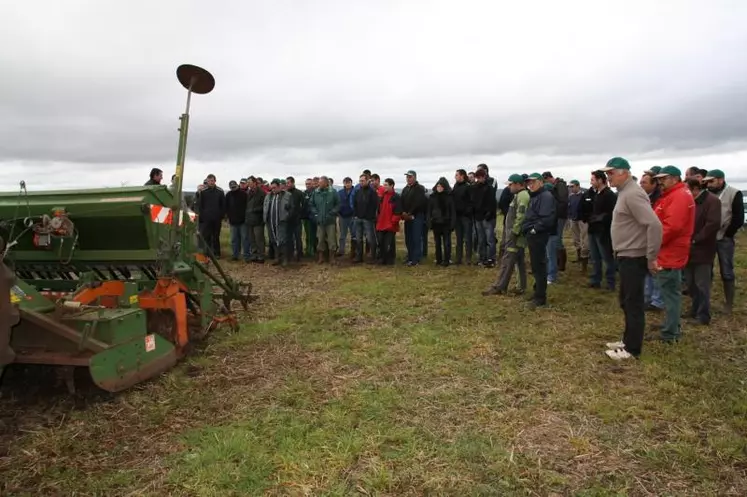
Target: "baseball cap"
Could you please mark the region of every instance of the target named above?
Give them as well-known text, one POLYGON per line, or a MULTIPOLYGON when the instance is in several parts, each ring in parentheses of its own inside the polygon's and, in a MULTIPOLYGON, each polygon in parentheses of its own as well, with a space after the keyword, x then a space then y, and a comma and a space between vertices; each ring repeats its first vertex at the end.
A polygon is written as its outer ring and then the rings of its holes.
POLYGON ((612 157, 607 163, 605 167, 600 170, 606 172, 617 169, 627 170, 631 170, 629 162, 625 159, 621 157, 612 157))
POLYGON ((646 170, 645 169, 644 174, 648 174, 654 176, 658 175, 660 172, 662 168, 661 166, 654 166, 649 169, 650 170, 646 170))
POLYGON ((238 186, 237 182, 235 180, 231 180, 230 182, 229 180, 229 187, 233 187, 238 186))
POLYGON ((507 184, 516 183, 524 183, 524 179, 522 175, 520 174, 511 174, 508 178, 507 184))
POLYGON ((532 173, 527 176, 526 181, 539 180, 543 180, 543 178, 541 174, 537 173, 532 173))
POLYGON ((280 184, 280 180, 278 178, 274 178, 270 183, 271 184, 278 184, 278 185, 280 184))
POLYGON ((240 183, 247 183, 248 181, 248 179, 246 178, 241 178, 240 181, 240 183))
POLYGON ((542 173, 542 177, 545 179, 553 177, 552 173, 549 171, 547 171, 542 173))
POLYGON ((417 177, 417 175, 416 171, 412 170, 408 170, 405 174, 405 176, 413 176, 417 177))
POLYGON ((287 183, 288 182, 284 179, 279 179, 279 184, 282 185, 286 185, 287 183))
POLYGON ((672 165, 669 165, 662 168, 659 173, 654 177, 658 178, 668 176, 674 176, 681 177, 681 173, 680 169, 672 165))
POLYGON ((580 186, 580 182, 578 180, 574 179, 572 179, 569 184, 573 185, 580 186))
POLYGON ((724 179, 725 175, 723 171, 718 169, 713 169, 715 170, 709 170, 707 174, 703 179, 705 181, 709 181, 715 179, 724 179))

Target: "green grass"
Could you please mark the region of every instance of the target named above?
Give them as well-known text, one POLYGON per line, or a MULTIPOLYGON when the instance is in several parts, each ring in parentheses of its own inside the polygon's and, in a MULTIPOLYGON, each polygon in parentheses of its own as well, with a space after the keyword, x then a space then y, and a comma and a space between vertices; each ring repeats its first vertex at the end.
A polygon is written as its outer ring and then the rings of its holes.
MULTIPOLYGON (((0 460, 0 495, 174 495, 197 496, 283 495, 568 495, 591 496, 656 495, 747 495, 747 316, 744 290, 739 289, 737 313, 730 320, 717 314, 710 329, 685 328, 684 340, 676 346, 646 345, 640 362, 613 364, 603 354, 603 342, 618 339, 623 320, 614 295, 583 288, 584 281, 574 264, 549 291, 550 309, 528 312, 520 298, 479 296, 496 272, 474 268, 321 267, 311 264, 285 270, 228 263, 229 271, 252 281, 261 299, 243 318, 239 333, 221 329, 210 335, 202 351, 159 379, 77 411, 63 394, 42 408, 3 398, 0 422, 14 421, 14 439, 0 460)), ((739 238, 738 280, 747 281, 747 237, 739 238)), ((719 309, 721 293, 717 282, 713 305, 719 309)))

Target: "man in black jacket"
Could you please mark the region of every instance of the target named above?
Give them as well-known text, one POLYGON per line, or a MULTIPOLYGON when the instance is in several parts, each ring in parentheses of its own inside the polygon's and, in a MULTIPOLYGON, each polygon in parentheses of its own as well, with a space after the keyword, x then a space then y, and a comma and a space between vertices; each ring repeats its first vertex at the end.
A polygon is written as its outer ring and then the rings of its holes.
POLYGON ((544 188, 544 182, 542 176, 538 173, 533 173, 527 177, 527 185, 530 192, 530 200, 522 226, 522 233, 526 236, 531 262, 532 271, 535 282, 534 291, 531 302, 531 307, 545 306, 547 302, 547 256, 546 251, 549 237, 557 232, 556 203, 550 191, 544 188))
POLYGON ((250 245, 250 261, 257 263, 263 263, 265 250, 265 234, 263 212, 265 194, 255 177, 250 177, 248 182, 249 186, 247 193, 246 222, 250 245))
POLYGON ((288 259, 299 262, 303 254, 302 231, 302 219, 305 208, 305 194, 295 187, 295 181, 294 177, 290 176, 286 178, 286 191, 290 196, 290 210, 287 222, 287 239, 288 259))
POLYGON ((215 257, 219 258, 221 254, 220 237, 222 222, 226 212, 225 195, 222 189, 216 185, 216 177, 212 173, 207 176, 207 187, 201 191, 198 200, 198 212, 200 229, 201 235, 204 240, 206 250, 210 250, 215 257))
POLYGON ((242 247, 244 260, 248 262, 250 258, 250 251, 247 226, 245 225, 247 197, 246 192, 240 188, 236 181, 232 180, 229 183, 230 191, 225 195, 226 213, 230 227, 230 239, 232 251, 232 260, 237 261, 242 253, 242 247))
POLYGON ((466 262, 471 265, 473 248, 472 241, 473 224, 474 224, 470 194, 470 187, 467 172, 463 169, 458 169, 455 175, 455 183, 452 192, 456 214, 456 221, 455 225, 456 237, 456 257, 455 264, 460 265, 463 261, 463 255, 466 250, 466 262))
POLYGON ((588 240, 593 271, 590 277, 590 288, 601 288, 602 274, 602 263, 607 267, 605 272, 607 288, 611 291, 615 291, 616 270, 612 246, 611 233, 612 216, 616 204, 617 196, 608 186, 606 174, 602 171, 593 171, 591 179, 592 186, 594 193, 591 209, 591 214, 588 221, 588 240))
MULTIPOLYGON (((490 228, 486 228, 487 258, 486 265, 489 267, 493 267, 497 256, 497 246, 496 227, 497 215, 493 214, 489 219, 485 219, 483 223, 485 225, 489 224, 490 228)), ((493 201, 493 209, 497 211, 498 195, 498 184, 495 178, 491 177, 489 174, 489 167, 485 164, 479 164, 476 170, 485 172, 485 178, 484 183, 488 185, 492 191, 493 201)))
POLYGON ((478 169, 475 173, 475 183, 470 187, 471 201, 477 233, 477 246, 476 251, 478 255, 478 264, 481 266, 491 267, 495 262, 490 258, 491 247, 495 242, 495 225, 497 209, 497 202, 494 189, 487 183, 488 177, 485 169, 478 169))
POLYGON ((414 170, 410 170, 405 173, 407 184, 404 188, 401 195, 402 213, 402 217, 405 221, 405 241, 407 249, 407 266, 417 266, 421 262, 423 245, 422 243, 427 203, 427 198, 425 189, 417 180, 417 174, 414 170))
POLYGON ((377 192, 371 185, 369 181, 369 176, 364 173, 359 178, 359 187, 352 198, 353 208, 353 214, 355 230, 355 255, 354 262, 359 263, 363 262, 364 251, 364 241, 370 248, 371 258, 371 262, 375 262, 377 258, 376 248, 376 232, 375 228, 379 202, 379 198, 377 192))
POLYGON ((551 172, 547 171, 542 175, 546 185, 549 189, 556 202, 557 223, 556 234, 550 236, 547 253, 548 261, 548 281, 553 282, 557 281, 558 271, 565 271, 567 259, 567 255, 563 240, 563 235, 568 215, 568 206, 569 194, 567 185, 563 179, 554 177, 551 172))

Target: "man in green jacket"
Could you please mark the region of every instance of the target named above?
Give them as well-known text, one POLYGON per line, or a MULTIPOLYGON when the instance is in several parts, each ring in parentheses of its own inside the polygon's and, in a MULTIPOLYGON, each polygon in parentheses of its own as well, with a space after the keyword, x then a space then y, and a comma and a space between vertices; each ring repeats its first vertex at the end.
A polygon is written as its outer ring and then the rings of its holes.
POLYGON ((325 175, 320 178, 319 186, 312 196, 310 206, 310 214, 317 226, 317 237, 318 241, 317 250, 319 263, 323 263, 326 259, 334 262, 334 257, 330 258, 337 251, 337 242, 336 221, 340 208, 340 202, 339 195, 330 186, 329 180, 325 175))
POLYGON ((513 274, 514 267, 518 267, 520 292, 523 293, 526 289, 526 271, 524 251, 526 246, 526 240, 521 231, 521 227, 530 201, 530 196, 526 189, 524 177, 520 174, 512 174, 508 179, 508 185, 513 196, 511 204, 506 216, 502 241, 503 245, 502 250, 504 254, 501 260, 498 279, 491 287, 482 292, 483 296, 505 294, 513 274))

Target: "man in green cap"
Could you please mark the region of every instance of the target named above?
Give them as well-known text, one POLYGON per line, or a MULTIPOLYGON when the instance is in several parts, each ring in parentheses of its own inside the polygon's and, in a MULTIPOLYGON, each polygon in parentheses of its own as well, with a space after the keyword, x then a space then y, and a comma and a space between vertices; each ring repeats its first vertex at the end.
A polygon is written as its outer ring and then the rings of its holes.
POLYGON ((717 196, 721 203, 721 226, 717 236, 717 253, 719 268, 724 290, 725 302, 724 312, 728 315, 732 312, 735 290, 734 256, 735 250, 735 244, 734 237, 739 229, 745 224, 743 192, 730 185, 726 184, 724 171, 715 169, 708 172, 704 180, 709 190, 717 196))
POLYGON ((680 317, 682 304, 682 286, 683 272, 689 258, 695 219, 695 204, 692 195, 682 180, 682 172, 675 166, 669 165, 662 168, 656 177, 662 188, 662 196, 653 208, 663 227, 662 241, 657 259, 657 280, 666 312, 665 320, 661 327, 660 341, 669 342, 678 340, 681 335, 680 317))
POLYGON ((319 263, 323 263, 327 259, 330 263, 334 263, 334 255, 337 249, 337 239, 336 226, 337 218, 340 208, 340 199, 338 194, 330 186, 329 179, 325 176, 321 176, 319 182, 319 186, 312 197, 310 206, 311 218, 317 223, 317 237, 318 243, 317 250, 319 263))
MULTIPOLYGON (((652 208, 661 196, 661 189, 658 181, 655 177, 661 170, 661 166, 655 166, 648 170, 644 171, 639 184, 649 197, 652 208)), ((644 297, 645 299, 646 310, 661 312, 664 307, 659 288, 655 278, 651 273, 646 276, 644 297)))
POLYGON ((618 195, 612 219, 611 234, 613 249, 617 258, 620 277, 619 294, 620 304, 625 316, 625 327, 622 341, 608 343, 606 354, 612 360, 627 360, 638 357, 641 352, 645 327, 644 284, 646 275, 650 272, 656 273, 658 267, 656 262, 662 238, 662 228, 661 223, 651 208, 649 198, 633 178, 628 161, 620 157, 616 157, 609 160, 603 171, 607 174, 609 184, 617 189, 618 195))
POLYGON ((522 226, 530 200, 530 196, 526 189, 524 178, 521 174, 513 174, 509 176, 507 184, 513 197, 505 219, 501 241, 503 255, 497 281, 490 288, 482 293, 484 296, 491 295, 505 294, 512 277, 514 267, 518 267, 519 275, 519 290, 522 294, 526 289, 526 273, 524 251, 526 244, 526 239, 522 232, 522 226))
POLYGON ((538 173, 531 173, 526 181, 529 192, 530 199, 522 225, 521 233, 526 237, 533 277, 535 281, 532 299, 532 307, 546 306, 547 297, 547 257, 546 250, 550 235, 557 233, 556 204, 555 199, 549 190, 545 189, 543 177, 538 173))

